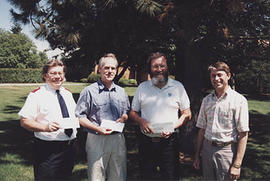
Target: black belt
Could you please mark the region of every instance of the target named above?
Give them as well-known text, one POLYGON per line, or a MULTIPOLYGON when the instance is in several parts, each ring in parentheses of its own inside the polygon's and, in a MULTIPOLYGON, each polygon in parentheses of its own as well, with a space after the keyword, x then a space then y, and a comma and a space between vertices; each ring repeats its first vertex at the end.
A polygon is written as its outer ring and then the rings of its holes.
POLYGON ((208 143, 213 146, 218 147, 223 147, 236 143, 232 141, 227 142, 215 141, 211 141, 206 139, 207 143, 208 143))
POLYGON ((54 141, 47 140, 43 140, 35 137, 35 140, 39 142, 47 143, 56 144, 71 145, 76 141, 76 138, 75 138, 71 140, 52 140, 54 141))
POLYGON ((141 132, 142 137, 143 137, 148 140, 154 143, 160 142, 166 140, 167 140, 174 137, 176 133, 175 132, 171 134, 169 138, 159 137, 151 137, 146 135, 141 132))
MULTIPOLYGON (((107 134, 109 135, 118 134, 123 134, 120 132, 113 131, 111 134, 107 134)), ((98 133, 99 132, 91 132, 89 131, 87 132, 92 134, 99 135, 103 135, 98 133)))

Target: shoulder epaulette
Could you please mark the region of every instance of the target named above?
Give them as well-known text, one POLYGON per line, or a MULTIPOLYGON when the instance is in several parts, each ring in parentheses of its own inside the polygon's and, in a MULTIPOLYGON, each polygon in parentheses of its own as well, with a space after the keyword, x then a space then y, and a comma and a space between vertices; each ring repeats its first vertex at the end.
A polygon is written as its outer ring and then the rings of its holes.
POLYGON ((64 88, 68 91, 71 92, 68 88, 64 88))
POLYGON ((36 91, 40 90, 40 87, 39 87, 35 89, 31 92, 33 93, 38 92, 36 91))

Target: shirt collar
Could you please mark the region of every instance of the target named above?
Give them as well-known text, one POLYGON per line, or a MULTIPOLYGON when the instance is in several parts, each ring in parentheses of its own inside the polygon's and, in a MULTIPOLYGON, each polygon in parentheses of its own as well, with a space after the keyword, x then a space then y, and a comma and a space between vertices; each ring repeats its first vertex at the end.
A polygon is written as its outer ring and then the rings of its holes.
MULTIPOLYGON (((227 90, 225 92, 219 99, 225 98, 225 97, 229 96, 232 92, 232 90, 230 86, 228 86, 227 90)), ((212 95, 213 97, 217 97, 215 91, 216 90, 213 90, 212 95)))
POLYGON ((102 83, 101 79, 98 79, 97 84, 98 84, 99 92, 100 93, 104 91, 112 91, 116 91, 116 87, 113 81, 113 84, 112 82, 111 89, 110 90, 102 83))
MULTIPOLYGON (((46 83, 45 84, 46 89, 50 91, 51 92, 56 93, 56 90, 52 88, 46 83)), ((59 91, 60 93, 63 88, 62 85, 59 89, 59 91)))

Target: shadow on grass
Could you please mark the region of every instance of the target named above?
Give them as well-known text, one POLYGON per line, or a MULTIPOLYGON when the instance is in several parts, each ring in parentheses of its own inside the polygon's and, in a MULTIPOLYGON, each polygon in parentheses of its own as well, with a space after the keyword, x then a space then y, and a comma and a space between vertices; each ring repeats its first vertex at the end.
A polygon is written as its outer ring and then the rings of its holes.
MULTIPOLYGON (((19 117, 18 115, 18 119, 11 119, 7 121, 5 121, 1 120, 0 129, 0 164, 16 163, 18 164, 31 165, 32 163, 32 150, 33 140, 32 142, 33 133, 21 128, 20 123, 19 117)), ((4 107, 3 112, 4 114, 13 118, 16 117, 18 112, 20 111, 21 107, 12 105, 8 105, 4 107)))
POLYGON ((10 105, 8 106, 7 106, 4 108, 3 113, 8 114, 17 114, 21 108, 21 107, 10 105))
MULTIPOLYGON (((28 166, 32 166, 33 160, 33 140, 34 136, 32 132, 26 130, 21 127, 19 118, 0 122, 0 164, 11 164, 13 163, 28 166)), ((125 134, 127 149, 127 158, 128 180, 139 180, 139 165, 138 146, 138 142, 137 135, 138 127, 131 121, 129 119, 126 125, 124 134, 125 134)), ((85 145, 86 133, 81 130, 80 128, 78 136, 78 151, 76 157, 76 165, 85 165, 82 167, 79 166, 74 169, 73 174, 71 180, 87 180, 87 164, 85 152, 85 145)), ((183 177, 189 177, 195 175, 199 175, 193 170, 190 159, 187 161, 183 159, 180 164, 181 166, 180 175, 183 177)), ((12 116, 14 119, 14 114, 18 115, 17 114, 21 108, 13 105, 9 105, 4 108, 4 114, 13 114, 12 116)), ((77 102, 79 95, 78 93, 73 94, 74 98, 77 102)), ((19 97, 20 101, 24 101, 27 97, 19 97)), ((129 96, 130 101, 132 101, 132 96, 129 96)))
POLYGON ((250 95, 245 95, 245 96, 248 100, 251 99, 252 99, 260 101, 270 101, 270 96, 269 95, 257 94, 248 94, 250 95))
POLYGON ((18 120, 11 120, 7 121, 1 122, 0 146, 0 157, 2 158, 11 157, 8 155, 16 155, 16 157, 11 159, 1 160, 2 163, 22 162, 26 165, 31 165, 32 161, 32 141, 33 133, 29 132, 24 129, 23 130, 20 126, 20 121, 18 120))
MULTIPOLYGON (((270 135, 269 131, 270 127, 270 114, 266 115, 259 114, 258 112, 252 111, 250 114, 250 126, 249 139, 242 169, 241 180, 270 180, 270 135)), ((10 164, 8 163, 22 164, 27 166, 32 165, 33 153, 32 149, 33 143, 33 133, 30 132, 20 127, 20 122, 18 118, 6 121, 2 121, 0 125, 0 164, 10 164), (7 157, 12 157, 11 159, 7 159, 7 157)), ((138 143, 137 134, 138 128, 132 121, 128 121, 125 128, 125 135, 128 154, 127 156, 128 180, 139 180, 139 168, 138 143)), ((186 144, 190 143, 189 148, 180 150, 184 152, 180 160, 180 176, 185 180, 198 180, 202 175, 201 171, 195 171, 192 166, 192 149, 195 143, 188 141, 186 144)), ((84 149, 86 134, 80 130, 78 135, 79 151, 76 157, 76 165, 84 164, 84 167, 80 167, 74 170, 72 180, 87 180, 87 173, 86 158, 84 149)), ((4 108, 3 112, 6 114, 17 114, 21 107, 9 105, 4 108)), ((75 100, 78 101, 79 93, 73 95, 75 100)), ((129 97, 131 101, 133 97, 129 97)))
POLYGON ((244 179, 255 180, 270 180, 270 135, 269 131, 270 127, 270 114, 266 115, 259 114, 259 113, 255 111, 251 111, 250 114, 250 127, 249 138, 246 151, 245 157, 243 161, 244 168, 243 169, 241 177, 244 179))

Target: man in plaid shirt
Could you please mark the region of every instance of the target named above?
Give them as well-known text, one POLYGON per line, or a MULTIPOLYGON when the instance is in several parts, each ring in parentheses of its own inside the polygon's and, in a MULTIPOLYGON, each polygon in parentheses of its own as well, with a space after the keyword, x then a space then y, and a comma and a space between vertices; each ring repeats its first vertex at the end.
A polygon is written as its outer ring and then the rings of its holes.
POLYGON ((208 95, 203 99, 198 118, 196 126, 200 129, 198 134, 196 151, 193 165, 196 169, 200 169, 200 153, 202 157, 202 162, 203 176, 205 180, 237 180, 240 176, 241 166, 245 151, 248 137, 249 125, 248 106, 246 98, 237 92, 231 89, 228 82, 231 77, 230 68, 225 62, 218 62, 209 67, 211 83, 215 90, 214 92, 208 95))

